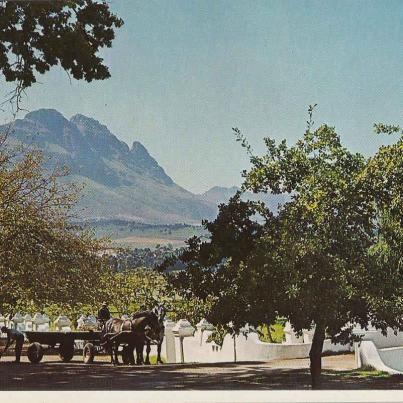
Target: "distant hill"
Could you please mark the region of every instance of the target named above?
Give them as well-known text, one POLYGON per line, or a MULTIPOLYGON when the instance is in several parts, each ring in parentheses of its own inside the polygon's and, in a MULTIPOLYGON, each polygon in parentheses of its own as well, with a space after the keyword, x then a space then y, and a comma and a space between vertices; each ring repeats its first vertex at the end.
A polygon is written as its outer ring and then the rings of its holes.
POLYGON ((235 186, 231 187, 225 187, 215 186, 210 189, 202 194, 201 193, 201 197, 205 200, 210 202, 216 205, 228 202, 228 201, 239 189, 239 188, 235 186))
POLYGON ((122 219, 131 221, 162 224, 177 223, 198 223, 204 218, 213 218, 217 212, 215 206, 211 203, 175 184, 141 143, 135 141, 131 148, 112 134, 106 126, 91 118, 78 114, 68 120, 60 113, 53 109, 41 109, 27 114, 23 119, 17 119, 14 123, 11 141, 17 140, 41 149, 49 160, 48 167, 67 165, 72 170, 69 179, 86 184, 84 194, 79 203, 79 217, 84 220, 122 219))
MULTIPOLYGON (((215 186, 210 189, 204 193, 200 195, 203 199, 213 204, 218 205, 223 203, 227 203, 234 194, 241 189, 235 186, 227 188, 228 187, 223 187, 215 186)), ((269 207, 272 212, 277 212, 279 204, 285 203, 288 199, 287 195, 278 195, 262 193, 256 194, 249 192, 244 192, 242 195, 242 200, 262 201, 269 207)))

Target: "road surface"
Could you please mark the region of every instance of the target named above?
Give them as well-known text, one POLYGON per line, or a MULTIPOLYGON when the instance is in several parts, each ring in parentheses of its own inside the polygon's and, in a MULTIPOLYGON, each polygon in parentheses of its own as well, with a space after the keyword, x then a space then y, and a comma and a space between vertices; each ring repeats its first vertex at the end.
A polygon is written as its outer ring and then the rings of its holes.
MULTIPOLYGON (((265 390, 273 390, 310 389, 309 360, 300 359, 263 362, 204 364, 169 364, 146 366, 112 366, 108 361, 108 357, 97 357, 96 363, 85 366, 77 355, 71 363, 61 363, 56 356, 45 356, 43 362, 35 365, 29 363, 25 356, 21 364, 12 363, 13 357, 7 356, 0 361, 0 390, 154 390, 228 390, 232 389, 265 390)), ((351 354, 323 357, 323 389, 403 389, 403 377, 360 377, 350 371, 354 368, 354 356, 351 354)))

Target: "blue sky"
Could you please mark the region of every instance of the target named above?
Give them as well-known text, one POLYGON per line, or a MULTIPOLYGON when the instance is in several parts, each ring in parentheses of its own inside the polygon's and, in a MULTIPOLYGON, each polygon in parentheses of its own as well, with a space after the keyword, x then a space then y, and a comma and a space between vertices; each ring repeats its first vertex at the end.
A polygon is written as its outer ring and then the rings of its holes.
POLYGON ((234 140, 231 128, 237 126, 245 133, 257 153, 264 152, 262 137, 267 136, 294 141, 304 132, 308 104, 319 103, 314 119, 318 124, 325 122, 336 127, 346 147, 368 154, 374 153, 378 146, 388 140, 374 135, 372 129, 373 122, 402 123, 403 89, 403 1, 333 1, 312 1, 208 1, 156 1, 110 0, 111 8, 126 21, 118 33, 113 48, 102 52, 113 76, 110 80, 94 83, 70 82, 65 72, 58 67, 39 79, 41 83, 28 90, 24 105, 29 110, 45 107, 56 108, 67 117, 79 112, 95 118, 104 123, 121 139, 130 144, 135 140, 141 141, 177 183, 194 192, 202 192, 215 185, 229 186, 241 184, 240 171, 249 165, 244 151, 234 140))

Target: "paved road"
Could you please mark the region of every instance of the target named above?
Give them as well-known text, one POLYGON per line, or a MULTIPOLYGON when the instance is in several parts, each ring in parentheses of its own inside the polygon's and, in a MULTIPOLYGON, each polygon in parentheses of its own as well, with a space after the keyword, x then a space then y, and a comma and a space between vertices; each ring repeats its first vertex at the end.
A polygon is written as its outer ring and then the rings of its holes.
MULTIPOLYGON (((5 357, 0 363, 0 390, 167 390, 209 390, 240 389, 259 390, 310 389, 310 377, 307 359, 277 361, 256 363, 190 364, 170 364, 137 367, 123 366, 114 367, 109 364, 106 357, 98 357, 98 362, 92 365, 84 365, 78 357, 70 363, 60 363, 55 356, 47 356, 42 363, 34 365, 25 361, 18 365, 11 362, 12 357, 5 357)), ((354 366, 354 357, 349 354, 323 358, 324 377, 323 389, 403 389, 403 377, 375 378, 361 378, 349 372, 354 366)))

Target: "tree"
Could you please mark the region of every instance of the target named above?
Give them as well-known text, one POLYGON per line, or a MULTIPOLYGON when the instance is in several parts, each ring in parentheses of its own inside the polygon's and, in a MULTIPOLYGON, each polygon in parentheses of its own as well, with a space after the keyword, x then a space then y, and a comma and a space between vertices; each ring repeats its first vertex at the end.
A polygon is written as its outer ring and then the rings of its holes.
POLYGON ((14 155, 9 148, 1 151, 0 172, 0 298, 2 302, 2 309, 13 308, 26 309, 56 303, 67 307, 79 302, 94 304, 98 297, 97 285, 105 265, 104 259, 100 256, 104 246, 103 241, 96 240, 88 231, 84 232, 80 231, 70 223, 71 211, 77 196, 77 188, 69 185, 60 185, 58 181, 65 173, 57 171, 48 173, 42 168, 41 155, 34 152, 23 154, 18 153, 14 155))
POLYGON ((102 279, 106 293, 106 297, 117 310, 120 314, 125 313, 134 312, 139 310, 150 309, 154 307, 157 302, 167 302, 168 298, 167 286, 164 277, 150 269, 144 268, 138 268, 136 269, 128 269, 118 272, 111 270, 105 272, 102 279))
POLYGON ((111 12, 108 4, 104 1, 100 3, 93 0, 67 0, 65 1, 28 1, 24 2, 10 1, 3 1, 0 6, 0 71, 8 82, 17 82, 16 89, 10 95, 10 100, 16 102, 18 106, 23 91, 37 81, 37 76, 46 72, 53 66, 60 64, 62 68, 76 79, 84 79, 89 82, 93 80, 102 80, 111 76, 108 69, 98 51, 104 47, 111 47, 115 34, 114 29, 123 26, 123 21, 111 12))
MULTIPOLYGON (((359 179, 367 161, 360 154, 353 154, 341 146, 340 140, 333 128, 324 125, 312 132, 309 127, 304 136, 295 146, 288 147, 285 140, 278 145, 271 139, 266 139, 267 153, 264 157, 252 157, 252 168, 245 176, 245 187, 256 192, 262 191, 285 192, 292 194, 291 201, 283 206, 275 219, 277 223, 275 237, 260 240, 261 246, 257 259, 275 262, 267 271, 266 276, 268 282, 282 293, 278 299, 278 310, 289 319, 297 332, 315 327, 314 336, 310 353, 312 385, 315 389, 319 385, 323 344, 326 334, 336 341, 348 342, 353 323, 367 324, 370 319, 367 302, 362 290, 375 285, 368 274, 368 250, 375 236, 375 229, 372 223, 373 209, 359 179)), ((250 263, 253 268, 254 257, 250 263)))
POLYGON ((310 353, 312 384, 314 388, 320 386, 321 357, 325 336, 344 343, 355 340, 352 330, 355 323, 366 327, 370 323, 381 329, 391 326, 396 330, 402 327, 401 210, 402 179, 401 141, 387 150, 383 149, 373 158, 368 161, 360 154, 353 154, 343 147, 334 128, 324 125, 312 131, 312 106, 307 130, 304 135, 293 147, 283 141, 277 144, 271 138, 264 139, 268 151, 261 157, 253 155, 245 138, 238 129, 234 129, 237 138, 249 152, 252 168, 244 173, 244 190, 259 192, 287 193, 290 200, 279 208, 278 214, 274 215, 263 206, 252 207, 235 198, 226 206, 221 206, 218 217, 214 222, 205 224, 212 234, 210 241, 190 240, 188 252, 182 256, 190 268, 178 277, 179 283, 195 295, 204 298, 209 294, 214 295, 216 311, 227 305, 229 314, 225 316, 211 315, 213 322, 225 324, 234 316, 235 332, 246 320, 250 323, 272 323, 277 314, 290 320, 296 333, 314 327, 315 331, 310 353), (383 170, 391 165, 391 160, 395 161, 386 182, 382 177, 383 170), (256 220, 256 213, 260 214, 261 227, 256 220), (378 253, 379 259, 372 258, 378 253))
POLYGON ((209 321, 232 334, 238 333, 241 328, 248 323, 256 326, 274 322, 276 316, 273 310, 269 310, 259 303, 260 295, 256 284, 261 280, 252 276, 245 264, 246 259, 255 249, 257 240, 263 235, 263 226, 251 219, 259 209, 258 203, 242 201, 238 192, 227 205, 223 204, 219 206, 219 214, 213 222, 204 221, 203 225, 211 233, 210 240, 202 242, 200 238, 194 237, 187 241, 188 247, 179 258, 186 264, 186 270, 172 273, 168 275, 169 280, 186 299, 196 298, 208 303, 204 315, 209 321))
MULTIPOLYGON (((68 309, 79 303, 94 306, 102 295, 98 282, 105 269, 106 263, 101 256, 104 245, 103 241, 97 241, 89 231, 81 231, 70 224, 71 212, 78 195, 78 189, 73 186, 62 185, 60 179, 66 174, 62 171, 46 172, 42 166, 43 159, 41 153, 27 150, 22 147, 12 148, 7 142, 8 132, 0 134, 0 295, 3 309, 8 307, 26 309, 30 307, 57 304, 68 309)), ((123 21, 110 12, 108 3, 90 0, 60 1, 2 1, 0 5, 0 71, 7 82, 16 82, 16 87, 8 98, 18 113, 22 92, 37 81, 38 76, 58 64, 75 78, 89 81, 109 78, 110 74, 98 52, 103 48, 112 46, 116 28, 122 27, 123 21)))

